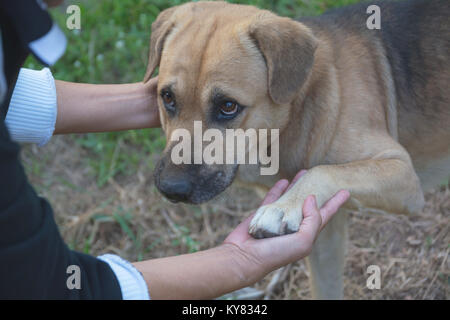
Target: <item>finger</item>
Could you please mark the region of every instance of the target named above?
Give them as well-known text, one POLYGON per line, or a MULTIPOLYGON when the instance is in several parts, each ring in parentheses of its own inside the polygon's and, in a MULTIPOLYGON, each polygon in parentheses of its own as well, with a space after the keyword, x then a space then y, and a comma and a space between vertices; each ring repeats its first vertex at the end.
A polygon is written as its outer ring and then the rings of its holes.
POLYGON ((288 180, 284 179, 282 179, 277 182, 269 191, 266 195, 261 205, 264 205, 269 204, 276 201, 283 193, 285 191, 289 184, 288 180))
POLYGON ((320 210, 322 221, 321 229, 326 225, 331 218, 345 202, 349 199, 350 195, 349 191, 345 190, 340 190, 331 198, 324 204, 320 210))
POLYGON ((306 174, 307 170, 303 169, 301 171, 297 173, 288 187, 286 191, 287 191, 292 188, 297 181, 305 174, 306 174))
POLYGON ((156 93, 157 91, 157 89, 158 77, 154 77, 149 80, 147 86, 148 84, 149 89, 151 92, 152 93, 156 93))
MULTIPOLYGON (((249 225, 255 213, 254 213, 248 217, 235 228, 225 240, 225 242, 229 242, 234 241, 240 242, 244 241, 250 237, 248 231, 249 225)), ((266 195, 261 205, 269 204, 277 200, 283 193, 287 187, 289 183, 287 179, 282 179, 277 182, 269 191, 266 195)))
POLYGON ((318 234, 321 223, 321 217, 314 196, 308 196, 303 205, 303 219, 298 232, 286 235, 270 238, 257 240, 253 239, 250 240, 257 249, 258 255, 264 260, 278 262, 276 265, 278 267, 305 257, 309 253, 318 234))
POLYGON ((311 195, 306 198, 306 199, 303 205, 302 212, 303 210, 303 219, 301 224, 299 228, 299 232, 300 232, 311 238, 313 242, 316 236, 319 231, 322 224, 322 220, 321 215, 317 206, 315 196, 311 195))
MULTIPOLYGON (((318 235, 321 229, 326 223, 322 223, 322 216, 318 207, 314 196, 311 195, 306 198, 302 208, 303 212, 303 219, 298 232, 282 236, 257 240, 249 238, 255 249, 263 261, 270 261, 274 264, 273 269, 274 269, 303 258, 311 252, 314 242, 318 235)), ((348 199, 348 192, 340 191, 333 198, 326 210, 332 210, 328 212, 337 211, 337 208, 348 199)), ((328 221, 330 216, 327 211, 326 214, 328 221)))

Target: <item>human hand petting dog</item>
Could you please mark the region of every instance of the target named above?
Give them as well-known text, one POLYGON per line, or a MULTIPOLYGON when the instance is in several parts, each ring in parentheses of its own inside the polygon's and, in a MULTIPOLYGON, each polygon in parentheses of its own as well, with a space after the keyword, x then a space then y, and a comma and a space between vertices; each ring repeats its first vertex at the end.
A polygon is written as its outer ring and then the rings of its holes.
POLYGON ((68 82, 59 80, 55 80, 58 110, 54 134, 102 132, 161 127, 157 102, 157 87, 158 77, 154 77, 145 83, 140 82, 123 84, 91 84, 68 82))
MULTIPOLYGON (((348 191, 342 189, 332 197, 319 209, 316 204, 314 196, 308 196, 303 204, 303 218, 298 232, 282 236, 263 239, 254 239, 248 232, 248 227, 254 215, 250 216, 231 232, 222 245, 214 248, 194 253, 139 262, 133 264, 142 274, 150 290, 151 299, 211 299, 253 284, 261 279, 266 275, 280 267, 303 258, 311 252, 313 244, 320 231, 338 210, 348 199, 350 195, 348 191)), ((267 194, 262 203, 263 206, 274 202, 295 184, 307 171, 301 170, 290 183, 286 180, 279 180, 267 194)))

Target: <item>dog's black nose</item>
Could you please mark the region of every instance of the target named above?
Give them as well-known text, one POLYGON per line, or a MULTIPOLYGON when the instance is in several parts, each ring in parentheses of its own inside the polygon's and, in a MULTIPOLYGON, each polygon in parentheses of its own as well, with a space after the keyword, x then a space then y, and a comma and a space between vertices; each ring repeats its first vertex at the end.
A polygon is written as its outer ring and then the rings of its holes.
POLYGON ((161 192, 169 199, 175 201, 186 201, 191 193, 192 191, 192 183, 187 179, 166 178, 161 180, 158 187, 161 192))

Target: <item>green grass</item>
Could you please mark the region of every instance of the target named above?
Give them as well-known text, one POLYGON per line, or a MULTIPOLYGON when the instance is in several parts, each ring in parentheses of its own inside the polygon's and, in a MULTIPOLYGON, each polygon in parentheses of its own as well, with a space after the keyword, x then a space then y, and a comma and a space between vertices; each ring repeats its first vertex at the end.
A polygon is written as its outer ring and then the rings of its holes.
MULTIPOLYGON (((67 1, 66 5, 51 10, 51 14, 68 37, 68 46, 64 56, 52 68, 53 75, 57 79, 69 81, 91 83, 125 83, 142 81, 147 64, 150 29, 151 24, 162 10, 186 2, 177 0, 107 0, 91 1, 67 1), (81 31, 71 31, 66 28, 66 20, 68 16, 65 11, 69 4, 77 4, 81 10, 81 31)), ((159 128, 115 133, 89 134, 73 136, 75 141, 90 152, 88 162, 97 181, 98 186, 102 187, 110 177, 114 177, 118 174, 133 174, 142 159, 146 159, 149 168, 153 167, 153 157, 149 156, 161 153, 165 143, 159 128)), ((279 1, 263 0, 231 1, 231 2, 254 5, 261 8, 268 9, 284 16, 297 17, 304 15, 317 15, 328 9, 354 3, 358 0, 283 0, 279 1)), ((35 69, 42 68, 33 58, 29 58, 24 66, 35 69)))

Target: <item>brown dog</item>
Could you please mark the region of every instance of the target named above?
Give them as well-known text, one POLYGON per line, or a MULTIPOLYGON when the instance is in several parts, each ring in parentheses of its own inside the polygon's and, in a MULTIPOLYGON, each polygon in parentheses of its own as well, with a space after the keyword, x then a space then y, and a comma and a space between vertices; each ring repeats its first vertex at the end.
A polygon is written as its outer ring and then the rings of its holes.
MULTIPOLYGON (((292 178, 300 168, 309 168, 308 172, 293 188, 274 203, 259 209, 251 224, 250 233, 256 237, 268 237, 297 231, 302 218, 301 206, 307 195, 314 194, 320 206, 341 188, 351 192, 350 209, 359 206, 397 213, 411 213, 421 210, 424 200, 422 189, 437 185, 450 171, 450 56, 450 4, 447 0, 439 1, 415 0, 374 3, 381 8, 381 29, 369 30, 366 25, 368 4, 353 6, 297 22, 254 7, 217 2, 195 2, 168 9, 162 12, 152 26, 149 64, 145 80, 149 79, 159 65, 158 91, 161 122, 168 139, 178 127, 192 132, 194 120, 202 121, 204 127, 224 130, 228 128, 279 129, 280 171, 274 176, 261 176, 256 165, 218 164, 175 165, 169 156, 174 143, 169 143, 155 173, 156 185, 166 197, 178 201, 197 203, 209 200, 224 190, 236 179, 251 184, 270 186, 279 178, 292 178)), ((309 258, 313 296, 317 298, 342 298, 342 279, 346 233, 346 214, 338 213, 321 233, 309 258)))

